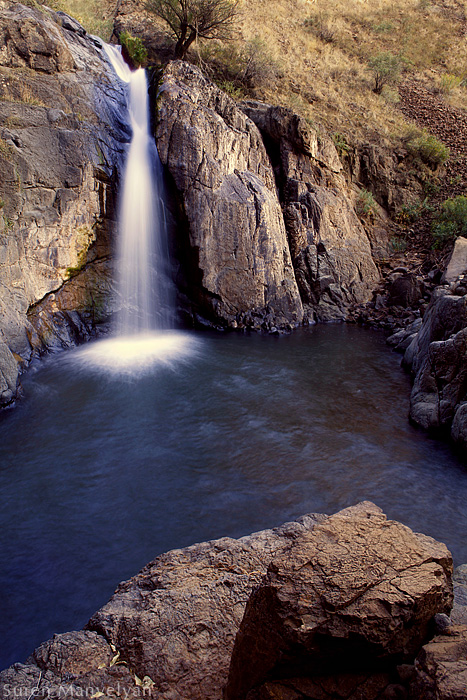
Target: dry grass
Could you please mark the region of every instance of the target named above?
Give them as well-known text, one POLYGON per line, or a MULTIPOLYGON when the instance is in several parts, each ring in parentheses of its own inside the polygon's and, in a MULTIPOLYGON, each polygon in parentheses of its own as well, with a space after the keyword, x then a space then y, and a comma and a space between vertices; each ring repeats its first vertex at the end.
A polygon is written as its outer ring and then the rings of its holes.
MULTIPOLYGON (((359 140, 377 140, 392 144, 407 132, 406 122, 395 106, 398 101, 397 85, 386 86, 380 95, 373 94, 374 76, 367 63, 380 53, 388 52, 401 58, 405 77, 415 75, 456 107, 467 108, 467 0, 242 0, 237 37, 230 43, 210 42, 196 48, 200 62, 211 67, 219 83, 237 97, 245 94, 294 108, 313 123, 321 123, 332 133, 343 134, 349 143, 359 140)), ((77 18, 88 31, 109 39, 117 0, 46 0, 48 4, 77 18)), ((134 0, 135 10, 144 11, 144 0, 134 0)))
POLYGON ((88 33, 99 36, 107 42, 111 35, 113 27, 113 17, 117 5, 117 1, 107 0, 36 0, 41 4, 45 4, 57 11, 60 10, 65 12, 77 20, 85 28, 88 33))
POLYGON ((276 69, 265 81, 259 76, 256 84, 247 86, 249 93, 261 99, 293 107, 313 122, 322 123, 330 132, 344 134, 349 141, 375 139, 392 144, 406 132, 406 121, 394 106, 398 101, 397 86, 386 86, 381 95, 373 94, 374 77, 368 66, 370 59, 386 51, 401 58, 405 78, 415 73, 435 89, 438 84, 450 102, 467 108, 467 90, 463 87, 467 74, 466 3, 455 0, 316 0, 243 0, 238 38, 230 48, 217 44, 206 45, 199 49, 203 60, 220 64, 226 61, 228 70, 222 78, 235 81, 239 76, 238 57, 249 42, 261 40, 267 48, 270 64, 276 69), (442 79, 446 75, 455 77, 442 79))

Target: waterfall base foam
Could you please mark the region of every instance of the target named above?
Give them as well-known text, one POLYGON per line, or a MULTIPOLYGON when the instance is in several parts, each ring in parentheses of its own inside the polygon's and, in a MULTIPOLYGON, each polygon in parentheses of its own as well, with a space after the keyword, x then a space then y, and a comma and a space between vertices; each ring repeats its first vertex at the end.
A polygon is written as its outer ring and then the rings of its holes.
POLYGON ((177 331, 158 331, 139 335, 114 337, 92 343, 79 349, 74 358, 88 365, 114 373, 133 374, 152 369, 158 365, 171 366, 180 360, 188 358, 196 354, 199 343, 190 334, 177 331))

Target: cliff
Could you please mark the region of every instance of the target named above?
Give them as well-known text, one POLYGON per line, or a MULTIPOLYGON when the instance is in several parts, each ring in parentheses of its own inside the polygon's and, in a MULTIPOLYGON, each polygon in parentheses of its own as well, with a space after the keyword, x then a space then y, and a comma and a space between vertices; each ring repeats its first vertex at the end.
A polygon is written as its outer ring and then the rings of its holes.
POLYGON ((108 316, 112 281, 110 236, 114 209, 115 183, 129 133, 119 117, 125 109, 125 96, 120 84, 113 76, 99 40, 87 36, 79 24, 62 13, 55 13, 45 8, 41 11, 15 3, 1 2, 0 7, 0 266, 2 293, 0 301, 0 352, 1 364, 0 405, 6 405, 15 399, 19 371, 27 365, 35 353, 58 347, 69 347, 80 339, 89 337, 108 316))

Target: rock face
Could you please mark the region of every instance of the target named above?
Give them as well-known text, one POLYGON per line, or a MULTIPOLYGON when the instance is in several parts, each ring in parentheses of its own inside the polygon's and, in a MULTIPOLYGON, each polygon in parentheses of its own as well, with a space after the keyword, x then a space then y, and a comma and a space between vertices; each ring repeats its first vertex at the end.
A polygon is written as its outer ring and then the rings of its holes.
POLYGON ((86 337, 108 316, 110 279, 109 242, 114 205, 112 180, 121 161, 128 134, 119 119, 126 103, 122 87, 115 78, 97 40, 87 37, 82 27, 62 13, 38 10, 15 3, 0 2, 0 247, 0 278, 2 289, 0 304, 0 355, 1 361, 0 406, 11 402, 15 396, 18 371, 29 362, 33 354, 45 348, 68 345, 74 339, 86 337), (80 273, 84 271, 88 279, 85 285, 80 273), (54 314, 60 314, 60 323, 55 324, 54 314), (65 297, 60 293, 65 284, 65 297))
POLYGON ((368 302, 380 276, 372 257, 370 242, 347 195, 342 165, 332 141, 315 130, 302 118, 286 108, 276 107, 253 101, 245 101, 240 107, 255 122, 262 134, 275 169, 276 179, 283 208, 292 259, 307 321, 344 319, 350 303, 368 302))
POLYGON ((467 295, 461 296, 455 293, 459 285, 454 282, 451 288, 441 286, 435 290, 419 331, 412 340, 405 353, 403 363, 414 374, 414 383, 411 396, 410 416, 412 420, 426 429, 441 429, 450 430, 453 439, 465 449, 467 445, 467 414, 466 410, 467 378, 466 352, 467 346, 467 295))
MULTIPOLYGON (((299 538, 290 549, 274 559, 263 582, 251 595, 235 642, 225 700, 272 697, 271 688, 260 690, 264 683, 285 679, 305 677, 311 689, 314 678, 353 673, 367 675, 372 671, 384 671, 396 663, 411 658, 426 638, 430 621, 436 612, 449 612, 452 604, 451 580, 452 564, 448 550, 430 538, 416 534, 399 523, 388 521, 377 507, 364 503, 330 517, 299 538)), ((380 686, 376 693, 363 697, 378 697, 380 686)), ((280 697, 301 697, 290 695, 280 697)))
POLYGON ((251 700, 352 699, 366 700, 411 696, 388 694, 402 685, 395 665, 404 660, 411 664, 426 639, 430 620, 437 613, 448 613, 452 604, 451 557, 445 546, 386 518, 374 504, 363 503, 332 516, 309 515, 275 529, 262 531, 237 540, 224 538, 165 553, 146 566, 138 575, 120 585, 111 600, 91 618, 86 631, 58 635, 41 645, 24 664, 16 664, 0 674, 0 696, 129 698, 139 696, 170 700, 221 700, 229 677, 225 698, 247 697, 251 700))
POLYGON ((266 530, 238 540, 226 538, 167 553, 146 566, 138 575, 120 586, 111 600, 90 619, 89 627, 102 634, 120 650, 122 656, 141 678, 146 674, 155 682, 159 697, 166 699, 219 700, 226 680, 235 636, 252 588, 259 583, 270 561, 280 552, 286 549, 319 521, 319 517, 306 516, 300 521, 272 530, 266 530))
POLYGON ((257 128, 236 106, 231 98, 203 77, 199 69, 178 60, 167 67, 159 99, 159 122, 157 132, 157 143, 161 160, 167 167, 181 196, 188 224, 189 236, 186 266, 191 283, 188 295, 195 300, 195 310, 212 321, 228 327, 291 328, 303 322, 303 310, 292 266, 282 214, 276 191, 273 171, 257 128))
POLYGON ((422 649, 416 660, 414 677, 410 689, 410 697, 414 700, 462 700, 466 697, 467 679, 467 626, 454 626, 449 629, 448 634, 440 635, 436 637, 422 649))

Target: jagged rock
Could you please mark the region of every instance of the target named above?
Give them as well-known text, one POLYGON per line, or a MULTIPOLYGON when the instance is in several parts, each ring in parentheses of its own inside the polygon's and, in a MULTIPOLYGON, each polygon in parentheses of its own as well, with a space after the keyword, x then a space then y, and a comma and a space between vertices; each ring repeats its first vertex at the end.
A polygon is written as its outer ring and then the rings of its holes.
POLYGON ((416 275, 412 273, 399 274, 388 286, 388 293, 389 297, 388 301, 390 306, 414 307, 423 296, 424 290, 423 281, 416 275))
POLYGON ((368 301, 379 277, 372 255, 370 242, 347 195, 342 165, 332 141, 315 130, 303 119, 287 108, 275 107, 256 101, 241 102, 242 109, 256 124, 262 133, 275 169, 296 277, 307 321, 344 319, 350 304, 368 301))
MULTIPOLYGON (((271 679, 303 678, 350 673, 367 675, 388 670, 401 660, 413 658, 426 638, 430 622, 436 613, 449 612, 452 604, 452 560, 447 548, 428 537, 414 533, 399 523, 388 520, 374 504, 364 503, 330 517, 299 538, 290 549, 273 559, 263 583, 251 594, 235 643, 224 700, 244 700, 253 689, 259 689, 271 679)), ((263 698, 262 692, 250 698, 263 698)))
POLYGON ((388 337, 386 341, 389 345, 393 347, 395 351, 403 353, 406 351, 420 329, 422 324, 422 318, 417 318, 405 328, 388 337))
POLYGON ((226 679, 235 636, 247 601, 253 587, 259 583, 269 564, 276 554, 288 548, 325 516, 306 516, 299 521, 236 540, 225 538, 170 552, 159 557, 145 567, 138 575, 121 585, 109 602, 90 619, 89 627, 101 633, 119 649, 122 657, 140 677, 147 675, 154 681, 160 700, 220 700, 226 679))
POLYGON ((467 324, 467 297, 454 296, 449 294, 449 290, 443 287, 438 287, 434 292, 430 303, 424 315, 422 327, 408 348, 404 356, 404 366, 409 368, 415 376, 426 360, 431 342, 443 341, 464 328, 467 324))
POLYGON ((442 281, 449 284, 455 281, 459 276, 467 271, 467 239, 463 237, 458 237, 455 242, 454 248, 450 259, 444 274, 443 273, 442 281))
POLYGON ((403 364, 414 373, 414 383, 411 394, 410 411, 410 418, 425 429, 451 428, 451 435, 460 445, 467 446, 467 414, 465 408, 467 377, 466 351, 467 347, 467 295, 463 296, 452 295, 446 287, 439 287, 435 291, 424 316, 421 328, 408 347, 404 355, 403 364))
MULTIPOLYGON (((52 639, 38 647, 25 664, 16 664, 0 673, 0 694, 2 698, 14 697, 59 699, 65 697, 71 700, 94 697, 109 700, 119 698, 123 700, 144 695, 142 681, 138 687, 135 677, 125 665, 117 665, 118 656, 105 639, 96 633, 87 631, 81 631, 55 635, 52 639)), ((145 692, 149 692, 151 685, 146 682, 145 692)))
POLYGON ((294 274, 280 205, 277 196, 273 172, 257 127, 238 108, 230 97, 207 80, 197 68, 181 61, 168 64, 159 97, 159 121, 157 131, 157 143, 161 160, 167 167, 181 196, 188 225, 188 241, 184 253, 190 281, 187 294, 198 302, 193 311, 220 325, 231 327, 293 328, 302 322, 303 310, 294 274))
POLYGON ((109 237, 113 214, 113 179, 122 159, 129 134, 121 122, 121 114, 126 108, 125 90, 114 76, 97 40, 84 36, 84 30, 64 13, 55 13, 45 7, 40 10, 14 3, 0 2, 0 282, 2 289, 0 304, 0 340, 17 359, 15 375, 11 357, 3 348, 0 362, 5 380, 0 389, 0 406, 14 400, 18 370, 29 362, 33 353, 49 346, 40 324, 34 329, 35 319, 41 314, 45 324, 54 329, 53 318, 44 319, 50 304, 49 294, 54 293, 56 304, 60 306, 60 290, 66 281, 68 298, 73 287, 78 317, 84 311, 80 324, 75 317, 70 327, 70 336, 81 339, 94 331, 93 325, 108 317, 110 301, 103 303, 109 288, 109 237), (86 284, 79 274, 84 269, 87 276, 86 284), (98 299, 100 314, 95 313, 97 304, 90 300, 98 299), (75 331, 80 325, 85 334, 75 331))
POLYGON ((454 602, 453 609, 451 613, 451 620, 456 625, 467 625, 467 564, 462 564, 454 570, 453 577, 454 602))
POLYGON ((465 700, 467 684, 467 626, 455 626, 450 628, 448 635, 439 635, 423 647, 415 662, 415 676, 410 687, 410 700, 465 700))

